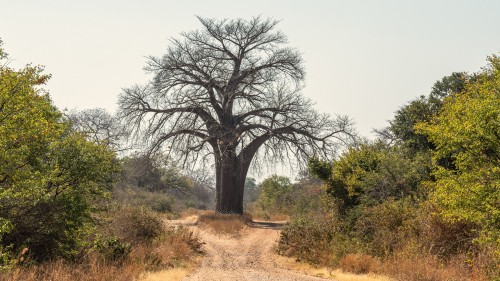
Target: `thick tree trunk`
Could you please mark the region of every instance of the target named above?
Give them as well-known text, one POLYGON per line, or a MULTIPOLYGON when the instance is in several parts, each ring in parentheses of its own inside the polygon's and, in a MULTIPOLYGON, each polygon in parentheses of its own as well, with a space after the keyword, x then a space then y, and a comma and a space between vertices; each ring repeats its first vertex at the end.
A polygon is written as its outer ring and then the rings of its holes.
POLYGON ((245 180, 248 170, 249 165, 245 162, 243 162, 234 155, 227 155, 218 161, 216 168, 216 205, 215 210, 217 213, 230 214, 243 214, 243 201, 245 180))

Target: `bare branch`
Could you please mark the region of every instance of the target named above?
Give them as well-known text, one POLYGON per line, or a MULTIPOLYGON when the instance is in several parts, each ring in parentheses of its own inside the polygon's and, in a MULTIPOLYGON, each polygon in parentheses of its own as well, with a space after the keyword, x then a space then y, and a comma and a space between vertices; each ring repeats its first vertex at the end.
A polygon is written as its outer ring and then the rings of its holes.
POLYGON ((202 26, 200 30, 182 33, 180 38, 171 40, 170 46, 162 57, 149 57, 146 68, 154 77, 151 83, 143 87, 135 86, 124 90, 120 98, 120 114, 134 130, 136 137, 142 138, 151 150, 166 148, 184 161, 196 159, 201 154, 203 159, 212 154, 216 163, 234 156, 242 163, 250 164, 255 156, 264 160, 281 160, 286 161, 286 157, 305 157, 316 154, 333 155, 341 142, 347 142, 354 137, 352 123, 347 117, 339 116, 334 117, 317 113, 313 108, 311 101, 303 97, 301 93, 305 72, 301 55, 297 50, 287 46, 287 38, 282 32, 274 30, 279 21, 257 17, 247 20, 217 20, 198 17, 202 26))

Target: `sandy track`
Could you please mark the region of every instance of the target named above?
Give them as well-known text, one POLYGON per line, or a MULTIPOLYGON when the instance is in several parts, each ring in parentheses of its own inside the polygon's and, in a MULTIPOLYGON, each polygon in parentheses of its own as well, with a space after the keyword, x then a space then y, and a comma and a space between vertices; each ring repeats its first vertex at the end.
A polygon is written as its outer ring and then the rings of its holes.
POLYGON ((279 223, 255 222, 239 236, 235 237, 210 233, 195 226, 200 235, 201 240, 205 243, 203 248, 205 256, 199 268, 182 280, 188 281, 219 281, 223 280, 254 281, 268 281, 295 280, 299 281, 314 280, 327 280, 321 278, 309 276, 295 272, 280 268, 274 259, 273 249, 279 237, 279 223))

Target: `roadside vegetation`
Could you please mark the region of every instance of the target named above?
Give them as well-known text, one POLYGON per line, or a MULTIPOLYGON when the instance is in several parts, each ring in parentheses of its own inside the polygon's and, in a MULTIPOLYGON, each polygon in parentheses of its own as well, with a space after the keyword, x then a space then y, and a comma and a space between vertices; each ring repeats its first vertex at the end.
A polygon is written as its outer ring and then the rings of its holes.
POLYGON ((180 211, 187 207, 208 208, 212 206, 212 190, 206 176, 185 175, 171 162, 160 156, 154 158, 140 154, 121 155, 120 145, 126 135, 115 119, 101 109, 65 114, 54 107, 48 93, 42 88, 50 76, 43 73, 43 67, 29 65, 21 69, 14 69, 9 66, 7 55, 0 46, 0 280, 137 280, 147 272, 171 268, 188 267, 200 252, 200 241, 192 232, 184 228, 165 227, 164 219, 178 216, 180 211))
MULTIPOLYGON (((289 198, 272 207, 279 209, 283 206, 292 211, 290 223, 282 233, 278 249, 279 253, 316 266, 328 266, 355 273, 373 272, 387 274, 399 280, 500 280, 500 169, 500 58, 493 56, 488 59, 489 64, 475 74, 455 73, 436 82, 430 94, 412 101, 400 108, 387 128, 379 131, 379 138, 372 141, 362 141, 350 147, 339 157, 332 162, 312 158, 309 163, 309 173, 322 181, 321 192, 317 184, 305 184, 299 179, 294 188, 276 189, 284 192, 278 198, 289 198), (295 190, 302 194, 318 190, 316 197, 307 197, 310 204, 305 203, 295 190)), ((265 181, 288 182, 282 178, 271 177, 265 181)), ((269 202, 265 195, 260 202, 269 202)))

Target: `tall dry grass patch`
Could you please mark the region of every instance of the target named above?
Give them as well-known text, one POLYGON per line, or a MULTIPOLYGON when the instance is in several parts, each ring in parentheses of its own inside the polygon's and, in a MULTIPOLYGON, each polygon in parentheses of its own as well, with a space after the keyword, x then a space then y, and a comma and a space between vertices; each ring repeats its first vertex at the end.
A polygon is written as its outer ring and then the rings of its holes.
POLYGON ((346 272, 352 272, 350 273, 360 274, 375 273, 380 271, 380 266, 381 264, 379 260, 369 255, 363 254, 349 254, 340 259, 340 265, 339 263, 341 269, 346 272))
POLYGON ((446 264, 439 261, 435 256, 428 255, 415 258, 417 257, 393 257, 385 261, 382 267, 383 272, 390 275, 398 280, 419 281, 486 281, 483 276, 473 276, 470 271, 463 267, 456 264, 446 264))
POLYGON ((207 213, 200 214, 198 218, 198 224, 207 226, 213 230, 218 233, 227 234, 237 234, 247 226, 252 220, 251 216, 247 214, 240 215, 238 214, 220 214, 213 212, 205 212, 207 213))
POLYGON ((38 265, 34 265, 29 268, 19 267, 12 271, 0 275, 0 280, 9 281, 53 281, 57 280, 86 281, 117 280, 133 280, 140 275, 144 268, 138 263, 129 262, 119 265, 111 265, 103 261, 99 257, 95 256, 88 259, 79 264, 65 262, 61 260, 48 262, 38 265))

